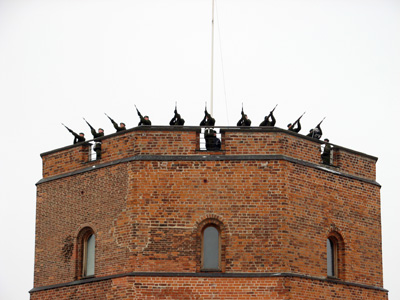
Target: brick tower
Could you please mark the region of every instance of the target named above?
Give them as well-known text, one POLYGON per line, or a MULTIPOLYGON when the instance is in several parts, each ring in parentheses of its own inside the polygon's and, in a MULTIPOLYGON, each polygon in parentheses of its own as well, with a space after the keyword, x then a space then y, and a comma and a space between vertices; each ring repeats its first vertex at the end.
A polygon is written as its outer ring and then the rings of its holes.
POLYGON ((217 151, 200 150, 201 127, 143 126, 99 138, 102 143, 102 158, 90 161, 90 143, 82 143, 43 153, 43 177, 37 184, 37 207, 34 288, 30 291, 32 299, 85 299, 186 299, 388 299, 388 291, 383 289, 380 208, 380 186, 375 180, 375 157, 338 146, 334 146, 331 165, 321 164, 320 149, 322 142, 302 135, 277 128, 220 128, 222 147, 217 151))

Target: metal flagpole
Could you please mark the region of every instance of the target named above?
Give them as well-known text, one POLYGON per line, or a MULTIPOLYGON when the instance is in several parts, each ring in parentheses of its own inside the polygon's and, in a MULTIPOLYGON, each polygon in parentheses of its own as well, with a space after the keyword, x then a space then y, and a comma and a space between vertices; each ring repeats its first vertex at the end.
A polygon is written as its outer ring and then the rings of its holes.
POLYGON ((212 34, 211 53, 211 96, 210 107, 211 114, 213 117, 213 69, 214 51, 214 5, 214 0, 212 0, 212 34))

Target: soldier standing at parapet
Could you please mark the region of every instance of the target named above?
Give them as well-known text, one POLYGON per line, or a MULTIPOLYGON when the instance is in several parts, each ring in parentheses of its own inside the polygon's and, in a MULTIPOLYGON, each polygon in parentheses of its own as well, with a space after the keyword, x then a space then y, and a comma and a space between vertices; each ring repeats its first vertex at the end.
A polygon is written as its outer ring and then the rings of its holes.
POLYGON ((150 121, 148 116, 146 115, 143 117, 137 108, 136 108, 138 115, 140 118, 140 123, 139 121, 138 126, 145 125, 151 125, 151 121, 150 121))
POLYGON ((300 120, 305 113, 303 113, 293 124, 291 123, 290 122, 287 126, 289 131, 292 131, 298 133, 301 129, 301 127, 300 120), (297 127, 294 126, 298 125, 297 126, 297 127))
POLYGON ((268 116, 265 116, 264 121, 258 126, 274 126, 276 122, 276 118, 275 120, 273 113, 275 109, 277 106, 277 104, 273 110, 272 110, 268 116), (271 117, 271 121, 270 119, 271 117))
POLYGON ((309 134, 306 135, 309 137, 311 137, 319 140, 322 136, 322 130, 320 126, 320 124, 318 124, 316 128, 310 129, 309 134))
POLYGON ((82 132, 78 134, 73 131, 69 128, 63 124, 62 125, 73 135, 74 135, 73 145, 74 144, 81 142, 84 142, 85 140, 84 133, 82 133, 82 132))
POLYGON ((311 137, 319 140, 322 136, 322 130, 320 126, 323 121, 324 121, 325 117, 324 118, 315 128, 311 129, 310 130, 309 134, 306 135, 309 137, 311 137))
POLYGON ((244 115, 243 107, 242 105, 241 117, 242 116, 240 120, 237 122, 237 126, 249 126, 251 125, 251 121, 245 113, 244 115))
POLYGON ((175 105, 174 116, 171 120, 169 124, 172 125, 182 125, 180 126, 184 125, 185 121, 186 120, 182 119, 180 114, 178 114, 177 109, 177 108, 175 105))
POLYGON ((331 144, 329 143, 329 139, 325 138, 324 141, 324 147, 322 152, 321 157, 323 164, 330 165, 331 163, 331 152, 333 148, 331 144))
MULTIPOLYGON (((98 132, 96 132, 96 131, 93 126, 92 126, 84 119, 86 123, 87 123, 90 128, 94 139, 104 136, 104 130, 101 128, 98 129, 98 132)), ((96 160, 102 159, 101 158, 101 141, 95 141, 95 145, 93 149, 95 151, 96 155, 96 160)))
POLYGON ((205 115, 203 119, 200 124, 200 126, 214 126, 215 122, 215 119, 211 117, 211 116, 207 111, 207 109, 205 109, 205 115))
POLYGON ((118 124, 110 117, 106 114, 105 114, 110 120, 111 121, 113 125, 116 130, 116 132, 118 132, 126 130, 126 128, 125 123, 121 122, 119 127, 118 124))
POLYGON ((205 139, 206 139, 206 149, 212 151, 216 151, 221 149, 221 143, 220 139, 216 136, 216 131, 211 129, 210 132, 205 139))

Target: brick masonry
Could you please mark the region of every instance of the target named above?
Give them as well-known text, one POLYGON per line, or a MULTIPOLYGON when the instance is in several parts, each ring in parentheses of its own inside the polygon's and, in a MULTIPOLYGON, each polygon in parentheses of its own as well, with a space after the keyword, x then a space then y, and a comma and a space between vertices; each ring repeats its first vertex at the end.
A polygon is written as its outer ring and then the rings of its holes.
POLYGON ((222 128, 222 151, 199 151, 199 127, 139 127, 128 131, 104 137, 102 141, 103 154, 101 161, 88 161, 89 144, 74 145, 42 154, 43 164, 43 178, 37 185, 37 208, 34 288, 30 299, 281 299, 387 299, 387 291, 383 289, 380 212, 380 186, 375 181, 375 157, 341 147, 335 147, 333 167, 321 165, 320 142, 300 135, 276 128, 262 129, 222 128), (262 274, 258 277, 235 276, 231 277, 210 277, 201 271, 201 228, 207 222, 218 224, 221 231, 221 274, 262 274), (95 278, 104 280, 94 281, 80 277, 79 232, 86 227, 92 228, 96 236, 95 278), (327 280, 326 251, 326 239, 332 232, 343 238, 343 247, 340 251, 338 279, 327 280), (184 274, 188 276, 158 276, 159 273, 184 274), (269 276, 276 273, 289 274, 294 276, 269 276), (152 274, 152 276, 138 276, 139 272, 152 274))

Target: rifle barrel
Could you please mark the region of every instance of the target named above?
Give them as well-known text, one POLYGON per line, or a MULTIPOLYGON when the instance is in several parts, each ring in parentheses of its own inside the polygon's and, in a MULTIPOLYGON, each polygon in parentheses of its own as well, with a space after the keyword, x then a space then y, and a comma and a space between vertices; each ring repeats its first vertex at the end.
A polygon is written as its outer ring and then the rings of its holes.
POLYGON ((322 123, 325 119, 327 117, 324 117, 320 123, 318 123, 317 127, 322 124, 322 123))

